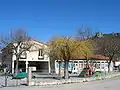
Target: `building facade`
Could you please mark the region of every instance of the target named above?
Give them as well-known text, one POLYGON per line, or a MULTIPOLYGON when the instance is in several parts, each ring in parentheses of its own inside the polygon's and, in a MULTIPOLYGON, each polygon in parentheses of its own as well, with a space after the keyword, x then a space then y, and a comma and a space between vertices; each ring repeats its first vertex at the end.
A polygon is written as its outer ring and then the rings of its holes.
MULTIPOLYGON (((50 64, 50 60, 49 56, 45 53, 45 49, 46 51, 48 47, 47 45, 35 40, 31 40, 30 42, 34 44, 33 45, 29 51, 24 51, 26 52, 22 53, 20 57, 18 66, 19 70, 21 70, 27 72, 28 67, 32 67, 33 69, 33 71, 48 72, 50 73, 51 71, 50 64)), ((16 56, 14 55, 5 55, 5 51, 3 51, 4 58, 3 59, 3 63, 7 68, 7 69, 13 73, 15 72, 16 60, 16 56)))
MULTIPOLYGON (((70 60, 69 62, 68 69, 70 73, 76 74, 80 74, 80 73, 84 68, 88 68, 88 67, 92 69, 92 71, 96 72, 94 71, 100 71, 107 72, 108 70, 108 62, 107 58, 103 57, 105 58, 101 57, 103 58, 99 57, 98 57, 96 58, 87 60, 87 61, 84 59, 70 60)), ((61 72, 65 71, 64 70, 64 62, 61 62, 61 66, 60 63, 59 61, 55 61, 55 70, 58 75, 59 71, 59 68, 61 67, 61 72), (58 66, 60 65, 60 67, 58 66)), ((110 71, 113 71, 114 68, 113 61, 110 66, 110 71)))

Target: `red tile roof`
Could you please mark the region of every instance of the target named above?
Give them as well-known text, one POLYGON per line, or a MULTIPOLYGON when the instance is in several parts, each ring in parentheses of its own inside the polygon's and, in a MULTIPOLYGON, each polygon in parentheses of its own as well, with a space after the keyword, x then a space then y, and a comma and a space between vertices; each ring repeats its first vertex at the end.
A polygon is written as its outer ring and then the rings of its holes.
MULTIPOLYGON (((106 60, 110 58, 102 55, 91 55, 93 56, 89 56, 88 59, 92 59, 101 60, 106 60)), ((85 59, 87 58, 85 57, 79 57, 78 59, 74 59, 72 60, 77 60, 82 59, 80 60, 85 59)))
POLYGON ((94 55, 89 58, 100 59, 108 59, 110 58, 102 55, 94 55))

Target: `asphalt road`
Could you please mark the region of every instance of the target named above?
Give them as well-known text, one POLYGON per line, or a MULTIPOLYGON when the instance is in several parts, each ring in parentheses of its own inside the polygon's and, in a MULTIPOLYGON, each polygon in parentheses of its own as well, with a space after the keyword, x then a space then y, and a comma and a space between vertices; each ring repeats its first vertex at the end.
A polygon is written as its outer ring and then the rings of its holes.
POLYGON ((61 85, 55 86, 57 85, 50 86, 38 87, 40 86, 32 87, 28 87, 24 86, 18 87, 8 87, 0 88, 0 90, 120 90, 120 78, 113 78, 115 79, 103 80, 97 81, 87 82, 83 84, 79 83, 75 84, 67 84, 61 85))

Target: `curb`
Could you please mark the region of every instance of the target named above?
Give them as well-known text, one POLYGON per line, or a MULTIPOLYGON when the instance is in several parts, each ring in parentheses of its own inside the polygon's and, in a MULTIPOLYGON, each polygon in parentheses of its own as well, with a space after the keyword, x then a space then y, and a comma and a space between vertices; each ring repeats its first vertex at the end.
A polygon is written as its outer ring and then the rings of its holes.
POLYGON ((67 84, 76 83, 81 83, 93 81, 99 80, 103 80, 115 77, 120 76, 120 74, 110 74, 112 75, 103 76, 92 78, 85 78, 79 79, 81 78, 75 79, 62 80, 51 82, 39 82, 31 81, 29 84, 29 86, 42 86, 55 85, 67 84))

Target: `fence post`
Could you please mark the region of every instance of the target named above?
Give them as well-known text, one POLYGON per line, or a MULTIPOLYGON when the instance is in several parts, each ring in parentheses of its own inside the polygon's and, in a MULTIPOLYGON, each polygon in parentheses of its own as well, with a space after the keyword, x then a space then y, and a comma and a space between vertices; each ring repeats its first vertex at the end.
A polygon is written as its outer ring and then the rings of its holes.
POLYGON ((32 78, 32 74, 31 70, 32 72, 31 67, 29 67, 28 70, 27 83, 28 86, 30 86, 30 83, 32 78))
POLYGON ((5 87, 7 87, 7 73, 5 71, 5 87))

